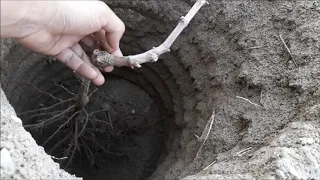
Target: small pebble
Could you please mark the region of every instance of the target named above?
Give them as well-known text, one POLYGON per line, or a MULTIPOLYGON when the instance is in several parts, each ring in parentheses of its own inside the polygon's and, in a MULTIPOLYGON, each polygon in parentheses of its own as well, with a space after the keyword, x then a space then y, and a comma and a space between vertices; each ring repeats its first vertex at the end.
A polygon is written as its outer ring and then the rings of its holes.
POLYGON ((6 172, 7 170, 7 173, 12 175, 15 171, 15 166, 13 161, 9 152, 6 148, 2 148, 1 150, 1 154, 0 158, 1 162, 0 164, 2 169, 3 168, 6 172))

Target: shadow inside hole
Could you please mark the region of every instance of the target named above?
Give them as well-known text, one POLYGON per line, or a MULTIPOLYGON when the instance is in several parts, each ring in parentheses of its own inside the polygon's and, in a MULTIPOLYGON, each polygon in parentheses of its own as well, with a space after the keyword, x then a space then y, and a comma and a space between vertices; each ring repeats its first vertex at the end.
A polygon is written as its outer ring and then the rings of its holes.
MULTIPOLYGON (((69 172, 85 179, 145 179, 150 176, 157 166, 158 161, 163 149, 167 136, 164 128, 163 114, 163 110, 159 110, 160 104, 156 103, 152 97, 143 89, 139 85, 115 75, 108 74, 106 77, 106 83, 100 87, 91 86, 90 91, 98 88, 91 97, 86 109, 89 116, 89 120, 84 132, 79 138, 76 148, 72 147, 75 151, 70 164, 66 169, 69 172)), ((59 163, 63 169, 71 157, 73 150, 68 150, 70 144, 74 143, 75 138, 73 134, 75 127, 73 123, 67 123, 64 127, 60 126, 67 121, 75 112, 71 111, 64 114, 62 118, 47 126, 41 126, 38 128, 27 128, 36 140, 39 145, 43 145, 47 153, 55 157, 55 161, 59 163), (55 132, 54 136, 48 140, 55 132)), ((56 78, 54 84, 46 82, 36 81, 31 85, 41 88, 60 99, 65 100, 73 98, 77 91, 79 82, 69 74, 68 76, 56 78), (51 87, 45 86, 49 83, 51 87)), ((60 101, 40 92, 33 87, 29 87, 24 93, 25 98, 34 99, 31 107, 22 108, 21 112, 27 111, 33 109, 48 108, 60 101)), ((24 125, 29 124, 34 124, 53 117, 74 104, 72 100, 56 107, 31 114, 19 115, 24 121, 24 125)), ((25 84, 25 86, 31 86, 30 84, 25 84)))

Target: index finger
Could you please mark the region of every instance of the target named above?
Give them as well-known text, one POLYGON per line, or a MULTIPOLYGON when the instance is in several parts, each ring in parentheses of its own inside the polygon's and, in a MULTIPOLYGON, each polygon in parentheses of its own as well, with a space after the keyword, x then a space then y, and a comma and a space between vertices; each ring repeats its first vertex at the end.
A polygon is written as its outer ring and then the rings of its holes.
POLYGON ((96 83, 97 85, 101 85, 102 84, 104 80, 102 81, 99 79, 98 78, 99 76, 99 75, 95 70, 95 69, 88 64, 86 63, 74 53, 71 49, 67 48, 59 53, 56 57, 59 61, 63 63, 71 69, 76 72, 88 79, 93 81, 95 83, 95 79, 97 79, 99 80, 100 81, 96 83))

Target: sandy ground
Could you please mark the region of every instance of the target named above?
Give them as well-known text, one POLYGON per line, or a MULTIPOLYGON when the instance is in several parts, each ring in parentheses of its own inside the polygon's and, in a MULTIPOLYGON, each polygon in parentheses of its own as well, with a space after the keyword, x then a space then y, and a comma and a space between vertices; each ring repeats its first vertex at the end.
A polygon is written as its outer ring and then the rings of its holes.
MULTIPOLYGON (((320 32, 320 1, 271 1, 210 1, 210 5, 204 7, 191 23, 174 45, 170 54, 164 55, 159 63, 149 66, 153 71, 157 72, 172 95, 173 108, 175 115, 175 127, 170 130, 170 136, 166 146, 166 155, 160 158, 157 168, 150 179, 298 179, 320 179, 320 32), (201 150, 199 149, 203 141, 202 136, 208 132, 208 122, 214 111, 214 120, 209 136, 201 150), (291 56, 285 47, 284 43, 289 47, 291 56), (158 67, 166 67, 159 71, 158 67)), ((153 0, 141 1, 111 0, 107 2, 124 21, 127 29, 122 42, 122 48, 125 54, 133 54, 145 51, 161 43, 176 24, 180 16, 186 13, 193 3, 187 0, 167 1, 153 0)), ((21 96, 21 90, 15 90, 17 85, 11 79, 24 80, 24 67, 31 67, 34 59, 42 59, 40 56, 21 49, 10 40, 1 40, 1 84, 11 104, 18 108, 15 96, 21 96), (17 74, 10 71, 18 69, 17 74), (7 55, 14 52, 13 56, 7 55)), ((1 125, 1 139, 7 139, 7 143, 16 140, 13 135, 3 133, 8 126, 1 125)), ((38 159, 48 158, 46 167, 59 169, 48 156, 39 155, 38 159)), ((17 168, 23 159, 21 154, 17 159, 13 158, 17 168)), ((25 133, 21 126, 17 124, 15 129, 25 133)), ((30 166, 29 172, 36 170, 34 166, 30 166)))
POLYGON ((1 157, 1 179, 75 179, 73 180, 80 179, 72 176, 63 170, 60 169, 59 164, 53 162, 51 156, 47 155, 42 147, 38 146, 34 139, 32 137, 30 133, 25 130, 22 126, 22 121, 17 117, 15 112, 13 108, 9 103, 4 93, 1 88, 1 157), (7 151, 9 153, 2 153, 7 151))

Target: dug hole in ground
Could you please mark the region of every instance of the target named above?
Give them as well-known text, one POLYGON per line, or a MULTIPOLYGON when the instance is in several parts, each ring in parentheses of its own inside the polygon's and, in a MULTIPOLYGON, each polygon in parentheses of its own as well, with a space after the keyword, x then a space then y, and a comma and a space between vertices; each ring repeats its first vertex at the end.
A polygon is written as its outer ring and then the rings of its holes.
MULTIPOLYGON (((320 2, 316 0, 312 1, 209 1, 210 4, 203 7, 173 45, 170 52, 161 56, 158 62, 145 64, 141 69, 117 68, 112 74, 105 74, 106 82, 102 87, 91 86, 92 95, 86 109, 89 119, 88 125, 81 137, 72 157, 68 150, 69 146, 75 139, 69 136, 73 129, 70 125, 61 126, 72 114, 64 113, 62 117, 49 125, 41 126, 32 126, 55 116, 72 105, 68 100, 74 96, 80 83, 70 70, 52 58, 34 53, 22 47, 9 39, 1 39, 1 145, 1 179, 84 179, 108 179, 112 180, 177 179, 320 179, 320 12, 320 2)), ((126 24, 126 32, 120 45, 125 55, 138 54, 162 43, 176 25, 180 17, 188 12, 194 2, 187 0, 166 1, 154 0, 141 1, 109 0, 108 4, 126 24)))

